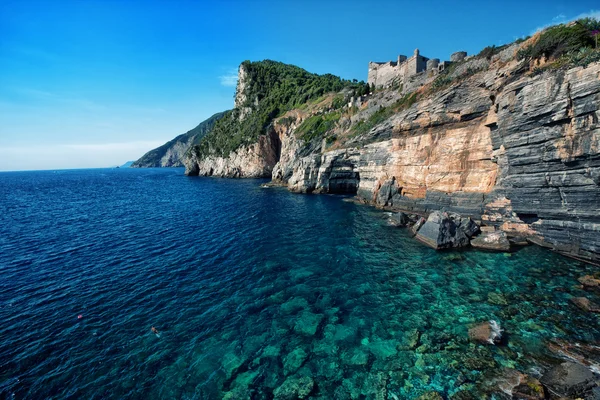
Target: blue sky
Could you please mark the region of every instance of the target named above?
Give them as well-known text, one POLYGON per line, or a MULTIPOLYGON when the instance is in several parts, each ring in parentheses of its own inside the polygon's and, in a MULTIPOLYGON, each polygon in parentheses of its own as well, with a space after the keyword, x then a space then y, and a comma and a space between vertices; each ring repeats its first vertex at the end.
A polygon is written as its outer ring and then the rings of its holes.
POLYGON ((425 56, 447 59, 452 52, 459 50, 475 53, 487 45, 508 43, 547 25, 566 21, 585 14, 600 17, 600 5, 595 1, 522 1, 482 2, 454 1, 440 2, 288 0, 273 1, 167 1, 101 0, 53 1, 1 0, 0 5, 0 170, 78 168, 110 166, 137 159, 147 151, 192 128, 212 114, 232 107, 237 67, 241 61, 271 59, 294 64, 316 73, 331 73, 347 78, 366 80, 368 62, 395 59, 398 54, 411 54, 417 46, 425 56))

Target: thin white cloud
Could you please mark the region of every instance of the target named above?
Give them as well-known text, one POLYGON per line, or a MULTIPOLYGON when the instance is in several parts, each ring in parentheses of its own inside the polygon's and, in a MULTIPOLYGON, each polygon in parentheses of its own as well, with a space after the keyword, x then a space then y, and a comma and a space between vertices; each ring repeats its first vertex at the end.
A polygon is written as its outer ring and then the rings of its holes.
POLYGON ((590 10, 589 12, 583 13, 573 17, 567 18, 564 14, 560 14, 554 17, 552 21, 542 26, 536 28, 535 30, 531 31, 530 36, 544 29, 557 24, 570 22, 576 20, 584 18, 591 18, 600 19, 600 10, 590 10))
POLYGON ((566 17, 565 15, 561 13, 561 14, 558 15, 553 18, 553 21, 558 22, 563 21, 567 18, 566 17))
POLYGON ((230 69, 226 74, 219 76, 219 79, 222 86, 229 87, 235 87, 237 84, 238 75, 237 74, 237 70, 233 69, 230 69))

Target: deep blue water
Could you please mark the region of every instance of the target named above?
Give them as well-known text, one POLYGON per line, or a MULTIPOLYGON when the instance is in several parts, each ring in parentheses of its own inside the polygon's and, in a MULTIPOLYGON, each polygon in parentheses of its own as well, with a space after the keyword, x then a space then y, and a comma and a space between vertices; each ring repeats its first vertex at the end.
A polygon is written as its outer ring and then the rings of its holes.
MULTIPOLYGON (((592 267, 533 246, 510 254, 478 252, 437 252, 417 243, 406 231, 388 226, 385 213, 335 196, 292 194, 283 189, 262 189, 260 180, 229 180, 185 177, 181 169, 117 169, 0 173, 0 397, 21 399, 62 398, 208 399, 285 398, 306 392, 310 398, 413 398, 432 389, 449 396, 460 391, 475 393, 507 367, 538 374, 555 361, 545 344, 556 339, 593 343, 600 339, 598 315, 580 312, 568 299, 583 294, 575 279, 593 271, 592 267), (491 319, 499 321, 510 338, 506 346, 487 346, 470 343, 466 332, 472 324, 491 319), (151 332, 152 325, 160 331, 160 337, 151 332)), ((600 304, 592 293, 585 296, 600 304)))

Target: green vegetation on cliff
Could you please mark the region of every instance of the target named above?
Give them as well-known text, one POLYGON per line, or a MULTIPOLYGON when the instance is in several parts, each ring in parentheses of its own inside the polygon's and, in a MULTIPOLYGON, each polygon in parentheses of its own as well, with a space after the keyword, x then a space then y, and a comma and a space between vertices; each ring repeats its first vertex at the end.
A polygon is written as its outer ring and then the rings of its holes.
POLYGON ((600 52, 597 41, 600 29, 600 21, 593 18, 585 18, 572 23, 553 26, 539 33, 538 37, 535 37, 531 44, 520 50, 517 55, 518 59, 535 60, 544 58, 549 61, 554 61, 553 67, 585 65, 600 60, 600 52))
POLYGON ((340 112, 332 112, 322 115, 318 114, 306 118, 298 127, 295 132, 296 136, 306 141, 310 141, 316 138, 321 138, 329 131, 331 131, 339 120, 341 115, 340 112))
POLYGON ((213 115, 189 131, 176 137, 170 141, 159 147, 148 152, 130 166, 135 167, 140 167, 144 168, 170 166, 183 166, 181 159, 189 146, 200 142, 203 137, 210 131, 218 120, 224 116, 228 112, 221 112, 213 115), (178 144, 183 147, 182 151, 175 151, 180 157, 176 160, 171 160, 167 165, 163 165, 163 159, 169 150, 173 151, 178 144))
POLYGON ((318 75, 295 66, 269 60, 257 62, 244 61, 241 66, 246 72, 243 89, 238 86, 238 97, 242 89, 245 100, 239 107, 226 113, 222 119, 216 123, 213 130, 201 140, 199 144, 191 149, 199 158, 209 155, 227 156, 241 146, 255 143, 259 135, 266 133, 266 129, 273 120, 287 111, 300 106, 329 92, 338 92, 345 88, 356 88, 364 86, 364 82, 352 82, 330 74, 318 75))

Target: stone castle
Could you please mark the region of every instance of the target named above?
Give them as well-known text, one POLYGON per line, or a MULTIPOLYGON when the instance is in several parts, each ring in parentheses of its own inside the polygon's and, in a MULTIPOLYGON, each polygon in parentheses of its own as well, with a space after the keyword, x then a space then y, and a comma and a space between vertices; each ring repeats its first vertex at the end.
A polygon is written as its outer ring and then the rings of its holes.
POLYGON ((436 58, 430 59, 419 54, 419 49, 416 49, 412 57, 408 58, 402 54, 398 56, 397 61, 379 62, 369 62, 368 83, 373 85, 377 88, 384 88, 393 86, 395 84, 403 84, 411 77, 426 71, 430 71, 434 74, 441 72, 453 62, 458 62, 462 61, 467 57, 467 53, 463 51, 456 52, 451 55, 451 61, 445 61, 441 62, 436 58))

